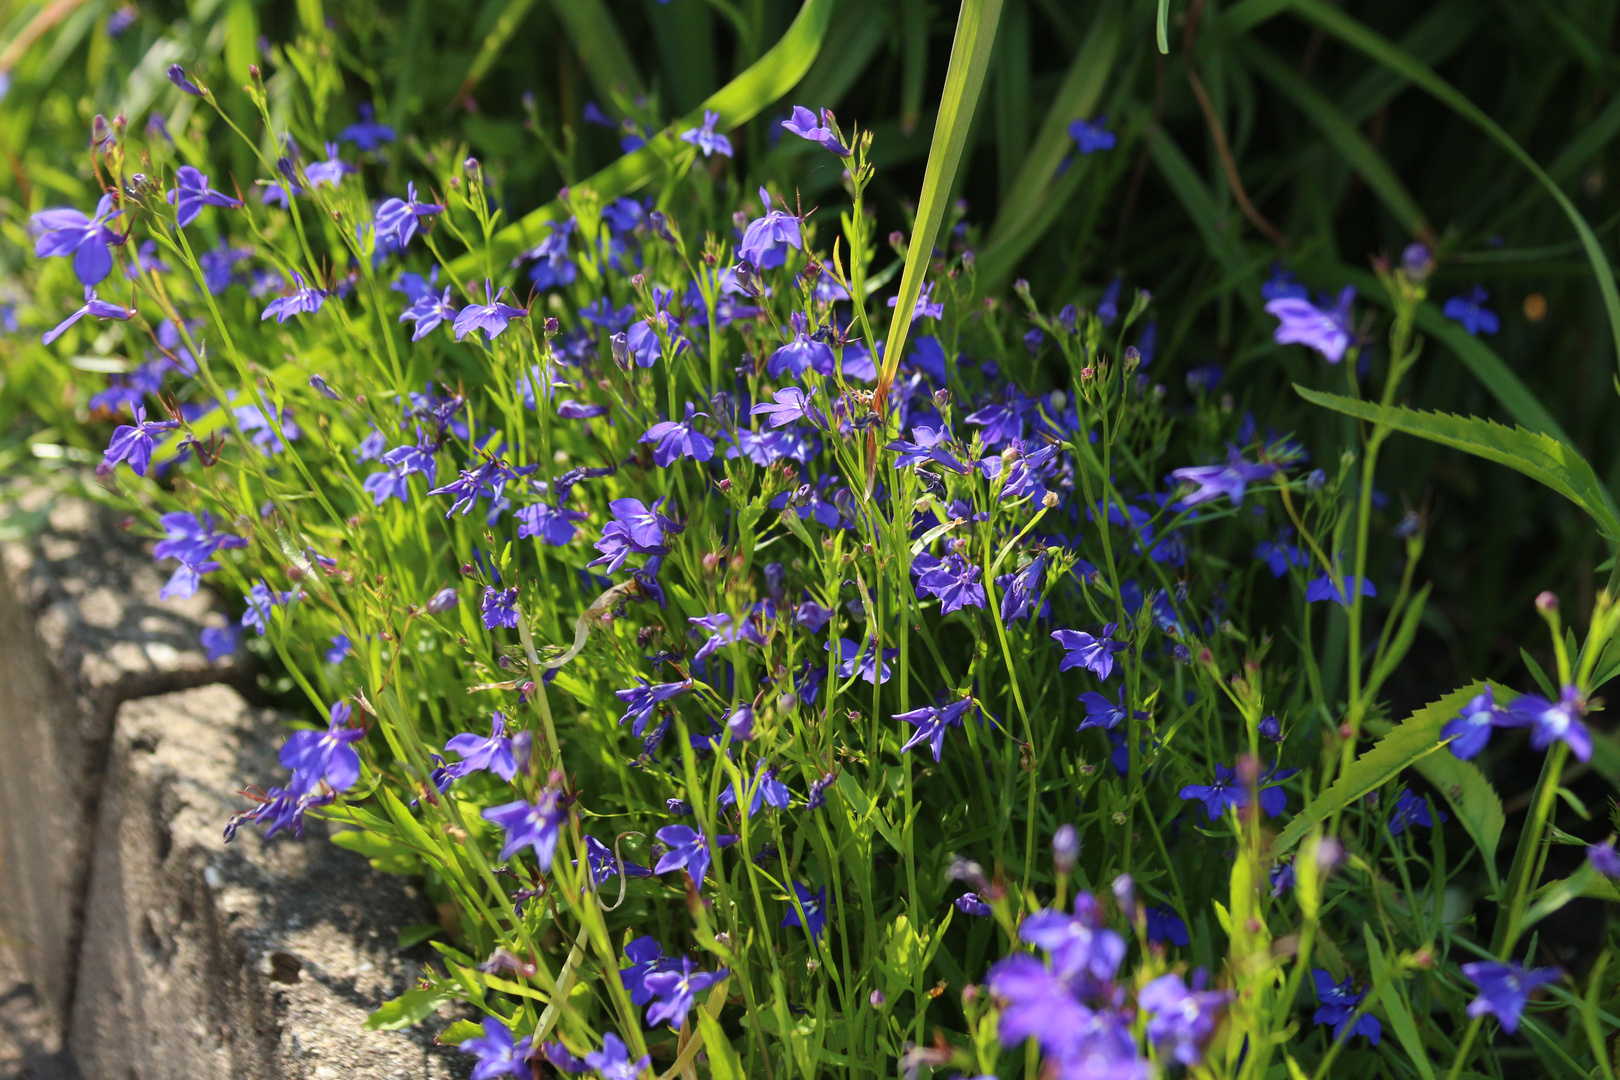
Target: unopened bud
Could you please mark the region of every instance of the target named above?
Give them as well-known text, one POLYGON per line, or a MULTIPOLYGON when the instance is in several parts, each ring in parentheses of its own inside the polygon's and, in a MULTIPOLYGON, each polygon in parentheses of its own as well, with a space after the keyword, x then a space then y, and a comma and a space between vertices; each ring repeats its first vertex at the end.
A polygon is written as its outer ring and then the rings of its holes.
POLYGON ((1401 267, 1407 278, 1416 283, 1421 283, 1427 279, 1434 270, 1435 264, 1430 248, 1421 243, 1411 243, 1403 250, 1401 267))
POLYGON ((1535 607, 1539 613, 1548 614, 1558 611, 1559 603, 1557 596, 1550 591, 1543 591, 1535 598, 1535 607))
POLYGON ((1112 883, 1112 891, 1115 898, 1120 907, 1128 916, 1132 914, 1134 907, 1134 880, 1130 874, 1119 874, 1112 883))
POLYGON ((886 995, 880 990, 874 989, 869 996, 869 1002, 873 1008, 882 1008, 886 1001, 886 995))
POLYGON ((434 594, 426 603, 425 610, 432 614, 442 613, 456 606, 459 601, 459 595, 455 589, 447 587, 434 594))
POLYGON ((1071 872, 1078 858, 1080 850, 1080 840, 1077 829, 1071 824, 1065 824, 1056 829, 1052 841, 1054 868, 1060 873, 1067 873, 1071 872))

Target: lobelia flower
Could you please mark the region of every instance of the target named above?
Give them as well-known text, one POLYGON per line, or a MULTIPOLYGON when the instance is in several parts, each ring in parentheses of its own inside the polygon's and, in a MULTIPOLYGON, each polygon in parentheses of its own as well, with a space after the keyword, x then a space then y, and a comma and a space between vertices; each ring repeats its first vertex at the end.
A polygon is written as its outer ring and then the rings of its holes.
POLYGON ((578 1075, 590 1071, 590 1067, 585 1060, 574 1057, 560 1041, 549 1041, 541 1044, 540 1053, 561 1073, 578 1075))
POLYGON ((1352 992, 1352 979, 1348 976, 1342 983, 1336 984, 1330 974, 1322 969, 1314 969, 1312 974, 1320 1006, 1313 1016, 1313 1023, 1333 1025, 1333 1040, 1338 1041, 1350 1035, 1365 1035, 1372 1045, 1378 1045, 1381 1035, 1381 1025, 1377 1018, 1369 1013, 1363 1013, 1351 1031, 1351 1020, 1366 993, 1365 987, 1359 992, 1352 992))
POLYGON ((765 402, 753 405, 750 411, 750 416, 764 416, 769 427, 780 428, 807 418, 820 427, 826 427, 826 419, 809 403, 816 391, 807 392, 798 387, 789 386, 775 391, 772 402, 765 402))
POLYGON ((1266 282, 1262 284, 1261 291, 1262 298, 1266 300, 1285 299, 1294 299, 1309 300, 1309 289, 1295 281, 1293 273, 1277 263, 1272 264, 1272 277, 1266 282))
POLYGON ((1583 719, 1587 705, 1575 687, 1565 685, 1557 702, 1551 702, 1538 695, 1527 694, 1516 699, 1504 708, 1499 727, 1531 727, 1530 746, 1537 751, 1544 751, 1555 741, 1564 741, 1578 760, 1585 762, 1589 760, 1592 750, 1592 736, 1583 719))
MULTIPOLYGON (((848 638, 839 638, 837 644, 839 664, 835 670, 839 678, 848 679, 858 675, 869 684, 879 684, 887 682, 891 676, 891 669, 886 662, 899 656, 899 649, 883 649, 880 661, 876 653, 876 643, 869 638, 862 647, 848 638)), ((833 651, 834 643, 829 641, 825 646, 826 651, 833 651)))
POLYGON ((60 323, 42 336, 42 344, 49 345, 80 320, 87 315, 103 320, 111 319, 121 321, 128 321, 136 314, 136 310, 100 299, 92 286, 86 285, 84 291, 84 304, 60 323))
MULTIPOLYGON (((1195 800, 1203 802, 1210 821, 1218 820, 1228 808, 1247 806, 1249 793, 1238 781, 1236 770, 1216 762, 1214 783, 1207 785, 1186 785, 1179 793, 1182 800, 1195 800)), ((1268 816, 1276 816, 1284 810, 1286 805, 1286 793, 1279 785, 1297 773, 1297 769, 1278 770, 1274 767, 1259 779, 1261 809, 1268 816)))
POLYGON ((337 702, 330 707, 328 728, 325 732, 308 730, 295 732, 282 747, 278 758, 282 766, 293 771, 292 794, 303 794, 311 791, 323 780, 335 791, 345 791, 359 780, 360 764, 358 753, 351 744, 363 739, 366 733, 363 728, 347 726, 352 710, 346 702, 337 702))
POLYGON ((1197 485, 1197 490, 1185 496, 1175 504, 1177 509, 1183 509, 1214 500, 1224 495, 1230 498, 1234 505, 1241 504, 1248 484, 1270 478, 1278 471, 1277 466, 1267 463, 1250 463, 1238 448, 1229 444, 1227 464, 1222 465, 1179 468, 1170 473, 1173 479, 1197 485))
POLYGON ((357 106, 360 121, 343 129, 338 136, 339 141, 354 143, 362 152, 375 151, 384 143, 394 141, 395 133, 393 127, 375 121, 373 104, 362 103, 357 106))
POLYGON ((407 196, 403 199, 391 197, 378 204, 375 214, 376 235, 380 238, 391 237, 399 249, 405 248, 417 232, 422 220, 443 212, 444 206, 437 204, 418 202, 412 181, 407 183, 407 196))
POLYGON ((981 569, 954 552, 943 560, 933 560, 924 553, 914 560, 912 568, 914 574, 920 572, 916 586, 917 597, 932 595, 941 601, 941 614, 949 614, 964 607, 984 608, 986 601, 984 586, 979 580, 981 569))
POLYGON ((716 132, 715 128, 721 117, 720 113, 705 109, 703 121, 700 127, 687 130, 679 136, 682 140, 698 148, 706 158, 717 152, 728 158, 732 156, 732 146, 727 136, 716 132))
POLYGON ((205 90, 187 78, 183 67, 178 62, 167 67, 166 74, 171 83, 186 93, 194 96, 201 97, 205 96, 205 90))
POLYGON ((518 510, 513 514, 519 524, 517 538, 539 537, 552 546, 564 546, 572 541, 577 531, 576 523, 584 521, 588 518, 584 513, 544 503, 536 503, 518 510))
POLYGON ((794 337, 774 351, 767 362, 767 374, 775 380, 790 372, 794 378, 801 377, 805 371, 813 368, 819 372, 833 370, 835 359, 831 348, 825 343, 812 339, 806 332, 806 322, 802 313, 795 311, 790 317, 790 325, 794 337))
POLYGON ((486 340, 492 341, 504 331, 513 319, 528 316, 528 310, 499 302, 491 281, 486 280, 486 304, 469 304, 456 315, 454 321, 455 340, 460 341, 470 333, 481 330, 486 334, 486 340))
POLYGON ((1103 629, 1100 636, 1094 636, 1087 632, 1064 629, 1053 632, 1050 636, 1066 651, 1059 670, 1064 671, 1077 667, 1092 671, 1099 679, 1105 680, 1109 678, 1114 668, 1114 654, 1127 648, 1127 643, 1114 640, 1111 636, 1117 627, 1117 623, 1109 623, 1103 629))
POLYGON ((240 619, 240 625, 244 627, 253 626, 261 637, 266 633, 270 615, 275 607, 288 605, 300 599, 300 595, 292 591, 280 592, 270 589, 263 579, 253 585, 245 599, 246 609, 240 619))
POLYGON ((761 186, 759 193, 765 212, 764 216, 749 223, 737 250, 738 257, 759 269, 772 269, 784 265, 787 248, 802 250, 800 219, 785 209, 772 211, 770 194, 761 186))
POLYGON ((620 970, 620 976, 626 990, 630 995, 632 1004, 638 1007, 645 1005, 653 999, 654 994, 645 984, 646 977, 653 974, 680 970, 680 964, 672 958, 666 957, 657 941, 650 936, 644 935, 625 945, 625 958, 631 961, 630 965, 620 970))
POLYGON ((454 588, 446 587, 435 593, 424 606, 426 611, 431 614, 441 614, 457 606, 459 602, 459 594, 454 588))
POLYGON ((155 445, 154 435, 179 427, 176 421, 146 421, 146 409, 140 405, 135 405, 133 411, 134 424, 117 426, 104 454, 103 467, 109 469, 127 460, 132 471, 141 476, 146 475, 155 445))
POLYGON ((832 129, 829 110, 822 109, 819 124, 817 114, 802 106, 794 106, 791 117, 781 122, 782 129, 799 137, 815 143, 840 156, 849 157, 851 151, 841 143, 832 129))
POLYGON ((967 714, 974 704, 974 699, 968 697, 944 706, 926 706, 900 714, 894 714, 893 718, 913 725, 918 729, 901 748, 901 752, 908 752, 915 747, 927 743, 937 763, 941 760, 944 738, 951 727, 961 727, 967 714))
POLYGON ((496 1017, 486 1017, 483 1021, 484 1035, 463 1040, 458 1047, 460 1052, 475 1055, 478 1059, 471 1072, 471 1080, 490 1080, 502 1076, 511 1076, 524 1080, 532 1074, 528 1062, 534 1055, 529 1036, 514 1042, 513 1034, 506 1024, 496 1017))
POLYGON ((652 870, 654 874, 663 874, 676 869, 683 869, 695 886, 701 886, 712 859, 712 854, 705 835, 701 830, 682 825, 674 825, 661 828, 655 837, 669 848, 652 870))
POLYGON ((561 828, 567 819, 567 811, 562 802, 562 794, 559 788, 547 787, 533 803, 523 799, 484 809, 481 817, 498 825, 505 831, 505 842, 499 856, 504 861, 527 846, 533 849, 542 872, 549 871, 553 861, 561 828))
MULTIPOLYGON (((1345 606, 1349 606, 1343 586, 1329 572, 1307 583, 1305 597, 1307 602, 1316 602, 1331 600, 1345 606)), ((1360 583, 1361 596, 1377 597, 1377 590, 1371 581, 1363 578, 1360 583)), ((1341 576, 1342 582, 1349 582, 1350 578, 1341 576)))
POLYGON ((608 878, 620 875, 621 867, 626 877, 644 878, 652 875, 652 870, 622 859, 593 835, 586 834, 585 841, 588 865, 592 887, 600 887, 608 878))
POLYGON ((1266 563, 1273 577, 1279 579, 1285 576, 1290 566, 1302 569, 1308 565, 1309 560, 1303 549, 1298 544, 1289 544, 1287 541, 1294 531, 1290 527, 1282 531, 1275 540, 1260 541, 1254 549, 1254 557, 1266 563))
POLYGON ((236 653, 240 640, 240 629, 233 626, 208 626, 201 632, 199 640, 206 651, 206 658, 211 663, 227 659, 236 653))
MULTIPOLYGON (((1148 1038, 1161 1053, 1190 1068, 1200 1063, 1205 1047, 1213 1036, 1232 997, 1228 992, 1188 988, 1179 974, 1171 973, 1157 978, 1143 987, 1137 998, 1137 1006, 1151 1015, 1146 1031, 1148 1038)), ((1200 985, 1204 973, 1201 969, 1194 978, 1195 987, 1200 985)))
POLYGON ((295 315, 317 312, 331 293, 324 290, 307 286, 299 271, 294 270, 290 272, 295 284, 293 291, 272 301, 261 315, 261 322, 274 317, 278 323, 284 323, 295 315))
POLYGON ((638 679, 640 685, 628 689, 615 691, 615 696, 626 703, 626 711, 618 722, 621 726, 628 720, 632 722, 632 734, 639 737, 659 704, 691 691, 694 685, 691 679, 673 683, 650 684, 638 679))
POLYGON ((1464 296, 1455 296, 1447 300, 1442 310, 1444 316, 1460 323, 1470 336, 1476 336, 1482 331, 1490 336, 1496 334, 1500 327, 1498 316, 1491 310, 1483 306, 1490 294, 1482 286, 1475 286, 1470 293, 1464 296))
POLYGON ((778 926, 785 927, 804 927, 812 939, 819 940, 824 927, 826 916, 826 886, 813 892, 809 887, 795 881, 792 885, 798 900, 798 906, 790 905, 778 926), (799 916, 802 908, 803 919, 799 916))
POLYGON ((218 296, 227 288, 233 279, 236 264, 250 258, 253 253, 252 248, 240 247, 231 247, 222 242, 219 246, 201 254, 198 259, 203 275, 205 285, 211 295, 218 296))
POLYGON ((658 997, 646 1014, 646 1021, 651 1027, 666 1023, 677 1030, 682 1027, 692 1006, 696 1003, 696 995, 718 982, 729 977, 729 969, 722 968, 714 972, 695 971, 691 958, 683 958, 681 971, 666 971, 647 975, 645 985, 658 997))
POLYGON ((1164 905, 1146 907, 1146 925, 1145 932, 1149 942, 1162 942, 1167 941, 1179 947, 1187 947, 1190 942, 1189 932, 1184 920, 1171 907, 1164 905))
POLYGON ((362 488, 373 496, 375 506, 380 506, 390 497, 396 498, 403 503, 408 504, 410 495, 409 477, 412 471, 399 464, 384 461, 385 471, 370 473, 362 482, 362 488))
POLYGON ((1106 129, 1106 115, 1100 115, 1093 121, 1078 119, 1072 121, 1068 128, 1069 135, 1076 142, 1078 151, 1081 155, 1089 155, 1099 151, 1113 149, 1117 142, 1116 134, 1106 129))
MULTIPOLYGON (((1047 557, 1043 554, 1038 556, 1027 566, 1011 575, 1004 575, 996 579, 997 586, 1002 589, 1001 616, 1004 624, 1021 619, 1031 619, 1035 617, 1037 604, 1041 599, 1041 591, 1047 557)), ((1050 605, 1042 604, 1042 614, 1046 612, 1050 605)))
POLYGON ((491 586, 486 586, 481 601, 481 612, 484 625, 491 630, 500 627, 515 629, 518 625, 518 615, 516 607, 519 591, 514 587, 498 590, 491 586))
POLYGON ((339 144, 330 142, 325 144, 327 160, 310 164, 305 169, 305 173, 313 188, 325 184, 335 188, 340 185, 343 177, 348 174, 357 172, 358 168, 339 159, 339 144))
MULTIPOLYGON (((776 809, 786 809, 791 806, 792 798, 791 791, 777 777, 775 769, 767 768, 762 761, 757 767, 753 783, 745 785, 745 791, 752 790, 748 812, 749 817, 754 816, 764 804, 776 809)), ((737 799, 736 788, 728 784, 720 793, 718 800, 720 806, 728 808, 735 805, 737 799)))
POLYGON ((1562 979, 1562 971, 1556 968, 1527 969, 1515 962, 1480 961, 1461 965, 1462 972, 1480 991, 1467 1007, 1469 1017, 1495 1016, 1506 1034, 1515 1034, 1531 992, 1540 986, 1562 979))
MULTIPOLYGON (((1113 731, 1127 719, 1128 713, 1124 703, 1126 688, 1122 686, 1119 693, 1119 703, 1111 702, 1102 694, 1095 692, 1087 692, 1080 695, 1076 700, 1084 704, 1087 710, 1087 716, 1075 730, 1081 731, 1093 728, 1101 728, 1107 731, 1113 731)), ((1135 715, 1139 719, 1145 719, 1147 714, 1138 710, 1135 715)))
POLYGON ((1275 716, 1266 716, 1257 724, 1257 733, 1268 740, 1280 744, 1283 740, 1280 720, 1275 716))
POLYGON ((487 771, 508 782, 514 779, 517 769, 512 740, 504 735, 505 716, 499 709, 493 712, 491 733, 487 738, 471 733, 460 733, 446 742, 445 749, 458 754, 462 760, 447 768, 447 773, 453 778, 459 778, 477 771, 487 771))
POLYGON ((332 645, 326 652, 324 657, 327 663, 335 665, 340 664, 352 652, 353 642, 345 635, 340 633, 330 639, 332 645))
POLYGON ((1100 299, 1096 308, 1096 314, 1103 327, 1108 328, 1118 319, 1118 299, 1122 283, 1122 278, 1114 277, 1106 288, 1100 299))
POLYGON ((177 208, 177 224, 182 227, 190 224, 198 217, 205 205, 230 209, 241 208, 242 201, 209 188, 209 178, 193 166, 185 165, 176 170, 176 189, 168 195, 168 202, 177 208))
POLYGON ((1273 338, 1277 344, 1299 343, 1320 353, 1331 363, 1339 363, 1352 342, 1350 327, 1350 309, 1355 296, 1355 288, 1347 285, 1341 292, 1335 305, 1328 309, 1319 308, 1303 297, 1293 296, 1280 297, 1266 303, 1265 310, 1280 320, 1273 338))
MULTIPOLYGON (((925 317, 938 319, 943 317, 943 301, 935 302, 933 298, 934 282, 929 282, 923 288, 913 309, 912 322, 925 317)), ((899 297, 889 297, 887 306, 891 308, 898 306, 899 297)))
POLYGON ((329 804, 335 800, 335 795, 330 791, 319 793, 310 792, 300 793, 273 786, 261 796, 252 796, 258 804, 251 810, 237 813, 228 820, 224 830, 225 842, 231 842, 242 825, 252 822, 266 825, 264 838, 268 839, 283 829, 290 829, 297 838, 302 836, 304 814, 311 808, 329 804))
POLYGON ((419 341, 444 322, 453 322, 458 319, 458 309, 450 303, 451 288, 446 285, 441 296, 428 292, 418 297, 402 312, 397 321, 402 323, 409 321, 415 323, 411 341, 419 341))
MULTIPOLYGON (((1399 835, 1413 825, 1420 825, 1432 830, 1436 826, 1427 802, 1409 789, 1403 789, 1392 807, 1387 827, 1391 836, 1399 835)), ((1438 814, 1441 822, 1449 820, 1449 816, 1442 811, 1438 814)))
POLYGON ((692 401, 685 402, 685 418, 679 422, 666 420, 653 425, 638 441, 654 444, 653 458, 658 467, 667 468, 680 457, 689 457, 700 463, 708 462, 713 456, 715 447, 713 440, 695 428, 695 418, 701 416, 707 418, 708 414, 696 411, 692 401))
POLYGON ((1620 879, 1620 853, 1616 852, 1614 838, 1612 837, 1603 843, 1589 845, 1586 850, 1587 859, 1594 869, 1608 877, 1620 879))
POLYGON ((977 893, 970 892, 964 894, 953 901, 953 906, 959 911, 966 915, 977 917, 990 917, 993 913, 993 908, 988 904, 984 903, 977 893))
POLYGON ((631 1060, 626 1045, 616 1034, 611 1032, 604 1035, 603 1049, 587 1054, 584 1060, 589 1067, 596 1070, 603 1080, 637 1080, 650 1065, 650 1055, 644 1055, 638 1059, 631 1060))

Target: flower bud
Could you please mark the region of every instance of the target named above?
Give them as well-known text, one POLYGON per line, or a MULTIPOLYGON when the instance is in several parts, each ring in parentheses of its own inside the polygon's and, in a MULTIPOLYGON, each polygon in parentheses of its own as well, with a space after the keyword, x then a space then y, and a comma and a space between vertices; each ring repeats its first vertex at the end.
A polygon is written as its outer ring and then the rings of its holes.
POLYGON ((432 614, 440 614, 456 606, 460 600, 456 589, 447 587, 434 594, 426 603, 425 610, 432 614))
POLYGON ((554 316, 548 316, 545 320, 543 326, 544 334, 549 337, 554 336, 560 332, 560 321, 554 316))
POLYGON ((1307 491, 1314 492, 1319 490, 1324 487, 1327 480, 1325 471, 1317 468, 1307 475, 1306 480, 1306 487, 1307 491))
POLYGON ((1404 249, 1402 255, 1401 268, 1407 278, 1416 283, 1422 283, 1432 274, 1435 264, 1431 251, 1425 244, 1413 242, 1404 249))
POLYGON ((880 990, 874 989, 869 996, 869 1001, 873 1008, 882 1008, 886 1001, 886 995, 880 990))
POLYGON ((1052 840, 1054 867, 1058 872, 1067 874, 1072 871, 1080 851, 1080 840, 1076 828, 1071 824, 1064 824, 1057 829, 1052 840))
POLYGON ((1126 372, 1134 371, 1140 364, 1140 350, 1135 346, 1129 346, 1124 351, 1123 358, 1123 362, 1126 372))
POLYGON ((1548 614, 1558 611, 1559 603, 1557 596, 1549 591, 1542 591, 1535 599, 1535 606, 1537 611, 1543 614, 1548 614))
POLYGON ((1112 892, 1121 909, 1129 916, 1134 910, 1134 880, 1130 874, 1119 874, 1112 883, 1112 892))
POLYGON ((1281 743, 1282 737, 1280 722, 1276 716, 1266 716, 1259 722, 1258 732, 1261 736, 1274 743, 1281 743))
POLYGON ((1027 279, 1019 278, 1013 284, 1014 292, 1021 297, 1027 297, 1029 293, 1030 287, 1027 279))
POLYGON ((623 370, 628 370, 630 366, 630 355, 627 334, 621 330, 610 337, 610 346, 611 354, 616 364, 623 370))
POLYGON ((480 164, 475 157, 467 157, 463 163, 464 170, 471 177, 476 177, 480 170, 480 164))

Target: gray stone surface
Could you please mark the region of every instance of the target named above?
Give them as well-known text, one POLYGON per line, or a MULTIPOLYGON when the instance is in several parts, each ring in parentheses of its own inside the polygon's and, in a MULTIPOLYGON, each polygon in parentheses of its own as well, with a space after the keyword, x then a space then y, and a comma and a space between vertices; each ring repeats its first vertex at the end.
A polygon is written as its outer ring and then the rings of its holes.
POLYGON ((433 1046, 430 1034, 443 1020, 413 1032, 364 1032, 362 1022, 382 1002, 409 988, 420 963, 399 956, 398 928, 430 918, 429 906, 401 879, 373 873, 365 859, 328 842, 315 821, 302 840, 283 834, 265 843, 245 829, 235 843, 225 844, 221 828, 231 812, 246 805, 240 789, 278 776, 274 753, 285 729, 226 686, 211 686, 127 703, 118 710, 103 795, 69 1047, 85 1078, 126 1080, 436 1077, 454 1076, 453 1052, 433 1046))
POLYGON ((97 795, 113 714, 123 700, 228 677, 234 669, 209 663, 197 640, 203 625, 224 622, 206 591, 186 600, 158 600, 166 575, 150 558, 147 542, 118 527, 112 513, 90 501, 39 485, 24 490, 1 493, 8 533, 19 538, 0 543, 0 725, 7 759, 28 766, 0 768, 0 937, 10 944, 47 1024, 59 1030, 71 998, 75 951, 97 795))

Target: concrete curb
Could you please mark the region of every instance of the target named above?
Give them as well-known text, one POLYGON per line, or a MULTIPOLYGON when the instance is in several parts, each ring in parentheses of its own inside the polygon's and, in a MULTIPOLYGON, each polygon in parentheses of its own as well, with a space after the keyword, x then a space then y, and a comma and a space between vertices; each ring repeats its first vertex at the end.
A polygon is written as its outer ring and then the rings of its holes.
POLYGON ((360 1026, 368 1012, 408 987, 426 952, 403 958, 396 946, 400 927, 433 920, 429 907, 405 879, 375 873, 363 857, 329 844, 318 822, 305 837, 262 841, 247 831, 227 847, 221 831, 230 813, 249 804, 237 793, 279 777, 274 755, 287 729, 224 682, 243 682, 245 670, 208 662, 196 640, 203 626, 225 622, 210 596, 163 603, 156 597, 167 576, 105 510, 83 499, 34 489, 10 498, 11 521, 29 516, 29 540, 0 543, 0 741, 20 768, 0 768, 0 1080, 142 1080, 447 1077, 467 1072, 453 1052, 432 1045, 431 1033, 443 1020, 412 1032, 365 1032, 360 1026))

